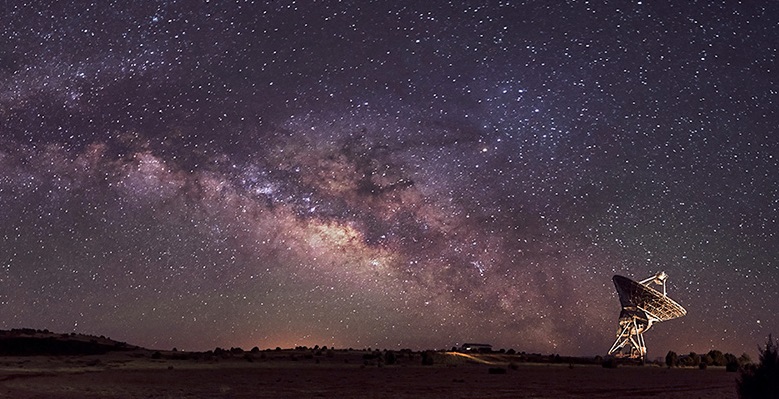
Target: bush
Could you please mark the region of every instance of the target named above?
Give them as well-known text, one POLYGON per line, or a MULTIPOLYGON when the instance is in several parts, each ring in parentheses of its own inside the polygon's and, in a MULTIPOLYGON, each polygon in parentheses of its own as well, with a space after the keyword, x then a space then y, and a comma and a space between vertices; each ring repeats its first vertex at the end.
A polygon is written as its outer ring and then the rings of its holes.
POLYGON ((741 366, 744 366, 751 363, 752 362, 750 357, 747 353, 743 353, 738 359, 739 362, 741 366))
POLYGON ((713 364, 713 360, 710 355, 707 354, 701 357, 701 362, 706 364, 707 366, 713 364))
POLYGON ((709 358, 713 359, 709 365, 720 366, 725 366, 727 363, 725 356, 721 351, 717 350, 711 350, 708 354, 709 358))
POLYGON ((424 351, 426 352, 422 352, 422 365, 432 365, 434 364, 433 355, 432 351, 424 351))
POLYGON ((706 370, 708 366, 707 363, 703 362, 701 362, 698 367, 702 370, 706 370))
POLYGON ((608 358, 602 362, 602 367, 605 368, 611 369, 615 369, 618 367, 618 363, 616 359, 617 358, 608 358))
POLYGON ((507 373, 507 369, 506 368, 498 367, 491 367, 488 369, 488 373, 491 374, 505 374, 507 373))
POLYGON ((669 351, 666 356, 665 360, 665 364, 666 364, 668 368, 675 367, 678 363, 678 355, 673 351, 669 351))
POLYGON ((738 371, 740 367, 738 363, 739 362, 728 362, 725 367, 727 372, 736 372, 738 371))
POLYGON ((760 349, 759 361, 759 365, 749 365, 743 368, 737 382, 737 391, 740 398, 744 399, 767 398, 779 398, 779 355, 777 352, 777 344, 770 334, 765 348, 760 349))
POLYGON ((728 353, 724 355, 726 360, 725 368, 726 366, 726 371, 731 372, 736 372, 740 369, 740 365, 738 359, 735 355, 728 353))
POLYGON ((386 351, 384 355, 384 361, 386 365, 392 365, 396 363, 396 356, 394 352, 392 351, 386 351))
POLYGON ((162 357, 161 353, 158 350, 151 355, 152 360, 153 359, 161 359, 162 357))
POLYGON ((692 367, 698 367, 701 362, 701 356, 694 352, 690 352, 690 353, 687 358, 687 365, 691 366, 692 367))

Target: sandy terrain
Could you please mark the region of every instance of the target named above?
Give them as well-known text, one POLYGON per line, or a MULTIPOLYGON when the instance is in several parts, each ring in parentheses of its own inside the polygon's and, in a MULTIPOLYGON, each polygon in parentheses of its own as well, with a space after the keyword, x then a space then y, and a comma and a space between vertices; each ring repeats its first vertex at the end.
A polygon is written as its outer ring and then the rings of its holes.
POLYGON ((614 370, 591 365, 543 364, 519 364, 516 369, 508 368, 506 374, 491 374, 487 371, 493 366, 451 356, 437 355, 435 365, 422 366, 419 358, 401 357, 396 365, 379 367, 377 363, 365 365, 362 356, 365 352, 337 352, 331 358, 284 351, 252 355, 251 363, 243 355, 225 358, 172 359, 173 353, 164 353, 162 359, 152 359, 149 352, 119 352, 96 356, 53 357, 49 356, 0 357, 0 397, 19 398, 297 398, 305 397, 336 398, 611 398, 619 397, 648 398, 736 398, 735 387, 736 373, 728 373, 719 368, 699 369, 668 369, 655 366, 621 366, 614 370))

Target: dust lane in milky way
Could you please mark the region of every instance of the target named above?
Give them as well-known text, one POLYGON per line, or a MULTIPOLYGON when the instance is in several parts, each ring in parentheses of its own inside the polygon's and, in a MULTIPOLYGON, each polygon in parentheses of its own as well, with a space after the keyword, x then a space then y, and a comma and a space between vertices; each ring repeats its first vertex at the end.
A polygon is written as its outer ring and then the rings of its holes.
POLYGON ((614 273, 642 279, 664 269, 669 275, 669 294, 690 311, 684 318, 660 324, 647 335, 651 355, 713 350, 751 353, 777 325, 779 258, 775 245, 779 206, 776 63, 779 10, 775 4, 745 5, 705 2, 684 5, 490 2, 481 5, 402 2, 238 2, 229 4, 153 1, 135 5, 79 2, 69 5, 31 5, 11 1, 4 4, 0 64, 0 237, 0 328, 27 327, 102 334, 145 346, 186 348, 318 345, 400 348, 448 347, 470 340, 532 352, 602 355, 612 343, 620 307, 610 279, 614 273))

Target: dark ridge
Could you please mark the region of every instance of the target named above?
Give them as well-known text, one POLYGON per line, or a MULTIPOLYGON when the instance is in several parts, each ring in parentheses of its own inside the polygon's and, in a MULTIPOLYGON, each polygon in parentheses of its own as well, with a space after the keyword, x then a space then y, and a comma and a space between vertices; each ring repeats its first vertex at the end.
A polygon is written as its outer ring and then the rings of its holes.
POLYGON ((75 333, 65 334, 52 333, 47 330, 24 329, 0 330, 0 356, 73 355, 92 355, 103 354, 113 351, 125 351, 139 349, 139 347, 107 338, 75 333))

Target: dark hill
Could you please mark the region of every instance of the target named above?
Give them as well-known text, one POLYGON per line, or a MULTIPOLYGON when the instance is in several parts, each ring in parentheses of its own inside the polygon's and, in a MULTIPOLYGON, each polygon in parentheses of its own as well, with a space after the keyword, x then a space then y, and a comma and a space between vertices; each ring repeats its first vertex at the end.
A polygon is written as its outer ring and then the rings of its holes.
POLYGON ((139 347, 130 345, 107 338, 74 333, 68 334, 60 334, 52 333, 47 330, 39 330, 25 329, 0 330, 0 355, 5 356, 59 355, 87 355, 104 354, 111 351, 123 351, 139 349, 139 347))

